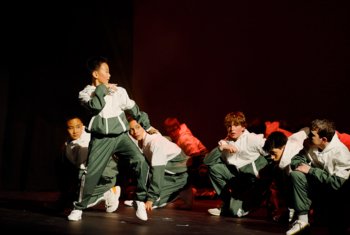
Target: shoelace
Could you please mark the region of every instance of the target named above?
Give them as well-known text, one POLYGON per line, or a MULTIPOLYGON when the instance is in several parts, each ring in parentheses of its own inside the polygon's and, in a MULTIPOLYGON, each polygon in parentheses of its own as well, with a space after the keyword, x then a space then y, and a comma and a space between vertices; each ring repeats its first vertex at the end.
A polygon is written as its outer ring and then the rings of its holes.
POLYGON ((301 230, 305 227, 307 226, 305 225, 304 227, 303 224, 301 221, 297 220, 293 223, 293 225, 291 229, 292 231, 301 230))

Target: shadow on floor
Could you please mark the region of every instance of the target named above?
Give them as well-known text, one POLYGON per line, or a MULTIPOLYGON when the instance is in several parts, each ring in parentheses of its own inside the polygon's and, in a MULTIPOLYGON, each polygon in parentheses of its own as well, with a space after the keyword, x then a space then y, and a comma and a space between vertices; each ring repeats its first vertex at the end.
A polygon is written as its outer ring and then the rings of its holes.
MULTIPOLYGON (((126 206, 121 202, 117 211, 113 213, 106 213, 103 203, 84 211, 82 220, 77 222, 72 222, 65 219, 70 210, 60 211, 55 207, 55 203, 60 195, 55 192, 37 192, 33 193, 13 192, 0 192, 0 216, 1 234, 13 234, 17 232, 33 233, 38 234, 75 234, 73 235, 90 234, 117 234, 140 235, 175 234, 194 235, 221 234, 258 235, 285 234, 289 224, 279 224, 268 219, 266 209, 262 208, 258 209, 247 216, 242 218, 236 218, 216 216, 212 216, 208 214, 207 209, 215 207, 221 203, 216 199, 195 199, 193 210, 178 210, 173 208, 171 204, 166 207, 153 210, 149 216, 149 220, 145 222, 136 218, 134 208, 126 206)), ((327 228, 319 225, 311 227, 309 234, 316 235, 321 235, 328 234, 327 228)))

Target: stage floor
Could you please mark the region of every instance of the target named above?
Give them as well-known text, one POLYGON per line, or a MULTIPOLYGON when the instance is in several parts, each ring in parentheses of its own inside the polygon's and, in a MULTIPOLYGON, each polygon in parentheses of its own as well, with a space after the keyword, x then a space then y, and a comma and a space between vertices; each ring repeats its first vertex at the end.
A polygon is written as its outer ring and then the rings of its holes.
MULTIPOLYGON (((104 235, 108 234, 147 235, 181 234, 182 235, 205 235, 209 234, 222 235, 226 234, 249 235, 258 235, 285 234, 289 224, 280 224, 268 219, 265 208, 258 209, 247 216, 243 218, 234 218, 208 215, 207 209, 218 206, 219 202, 217 199, 195 199, 193 210, 181 210, 175 209, 170 205, 166 207, 153 210, 149 216, 149 220, 145 222, 136 218, 134 208, 125 206, 121 200, 118 210, 113 213, 107 213, 105 212, 103 203, 95 207, 84 211, 82 220, 77 222, 68 221, 66 218, 68 212, 57 212, 53 207, 53 203, 57 198, 57 193, 46 192, 42 193, 0 192, 0 227, 1 234, 14 234, 17 232, 24 232, 28 234, 69 234, 80 235, 85 234, 104 235)), ((312 225, 309 234, 316 235, 328 234, 326 227, 312 225)))

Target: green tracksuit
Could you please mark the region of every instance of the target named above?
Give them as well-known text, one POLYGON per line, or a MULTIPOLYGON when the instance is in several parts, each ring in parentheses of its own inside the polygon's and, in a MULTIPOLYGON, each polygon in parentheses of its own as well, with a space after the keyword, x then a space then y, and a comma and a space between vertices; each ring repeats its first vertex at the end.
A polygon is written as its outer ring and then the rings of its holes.
POLYGON ((146 158, 150 166, 149 179, 148 187, 145 193, 143 201, 152 201, 154 206, 160 206, 173 200, 179 195, 180 191, 184 190, 188 183, 187 161, 189 157, 185 155, 181 148, 174 143, 170 141, 160 134, 151 134, 145 133, 141 150, 146 158))
POLYGON ((298 215, 308 214, 313 200, 324 205, 331 205, 335 206, 335 203, 341 199, 338 192, 342 189, 344 183, 348 180, 350 172, 350 154, 346 146, 342 143, 340 141, 336 134, 335 134, 330 142, 322 152, 314 146, 308 148, 304 148, 301 152, 294 156, 291 161, 291 168, 295 169, 299 164, 304 163, 311 165, 308 175, 298 171, 292 171, 290 174, 292 183, 293 201, 294 209, 298 215))
POLYGON ((262 148, 265 140, 263 136, 250 133, 246 130, 235 142, 226 140, 224 141, 230 144, 234 144, 239 150, 238 152, 230 155, 221 151, 219 147, 214 148, 204 159, 204 163, 208 166, 209 172, 209 176, 213 186, 217 193, 223 201, 221 215, 236 216, 238 209, 248 210, 260 202, 264 193, 267 191, 272 178, 269 174, 273 172, 269 169, 271 165, 264 156, 266 155, 262 148))
POLYGON ((134 101, 130 99, 125 89, 120 87, 114 92, 108 91, 105 85, 94 86, 88 85, 79 93, 79 98, 81 102, 93 115, 87 128, 87 131, 91 132, 91 140, 89 146, 89 153, 87 167, 87 173, 85 177, 85 183, 81 202, 74 202, 75 209, 83 209, 87 208, 89 204, 93 203, 112 187, 116 184, 117 166, 109 165, 113 155, 115 154, 119 157, 123 157, 128 159, 134 171, 137 178, 137 186, 136 199, 138 199, 138 192, 143 192, 146 186, 147 170, 148 166, 143 156, 128 135, 129 125, 125 113, 127 113, 137 120, 146 130, 151 127, 146 113, 139 111, 138 107, 134 101), (107 166, 111 166, 110 169, 105 170, 107 166), (104 177, 101 176, 104 171, 104 177))

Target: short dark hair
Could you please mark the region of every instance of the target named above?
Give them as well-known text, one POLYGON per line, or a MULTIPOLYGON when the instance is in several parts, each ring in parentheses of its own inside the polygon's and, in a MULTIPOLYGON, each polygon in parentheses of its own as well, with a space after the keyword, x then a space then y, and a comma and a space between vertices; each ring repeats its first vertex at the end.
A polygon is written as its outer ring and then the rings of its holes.
POLYGON ((273 149, 276 148, 282 148, 287 143, 288 139, 288 137, 282 132, 278 131, 274 131, 268 136, 263 147, 264 151, 268 153, 273 149))
POLYGON ((327 138, 328 142, 330 142, 335 134, 336 130, 335 125, 332 121, 325 119, 316 119, 311 122, 310 129, 312 131, 316 131, 320 138, 325 137, 327 138))
POLYGON ((90 75, 93 71, 94 71, 98 69, 101 65, 103 63, 107 63, 109 62, 107 58, 102 56, 92 56, 88 58, 86 63, 86 67, 90 75))

